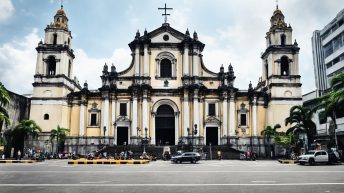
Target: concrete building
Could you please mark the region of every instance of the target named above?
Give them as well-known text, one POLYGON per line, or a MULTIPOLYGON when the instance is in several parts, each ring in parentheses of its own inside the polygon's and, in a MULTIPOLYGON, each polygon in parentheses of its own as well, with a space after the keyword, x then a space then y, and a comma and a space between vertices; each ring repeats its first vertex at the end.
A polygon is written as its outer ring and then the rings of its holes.
POLYGON ((73 76, 73 63, 72 36, 69 30, 67 13, 61 7, 54 16, 54 22, 46 27, 44 41, 39 43, 36 49, 38 53, 33 85, 34 91, 31 100, 30 118, 35 120, 42 128, 44 132, 40 137, 41 142, 46 140, 50 130, 58 125, 71 129, 70 135, 66 141, 66 151, 84 154, 97 148, 99 144, 122 145, 132 144, 139 145, 147 138, 150 145, 169 145, 186 144, 190 142, 190 136, 194 144, 199 146, 208 145, 232 145, 236 148, 243 150, 250 146, 256 151, 264 152, 264 142, 260 132, 268 125, 274 125, 279 123, 284 126, 284 120, 289 114, 289 107, 302 104, 301 85, 299 71, 299 47, 292 37, 292 27, 284 22, 284 16, 280 9, 276 8, 270 20, 271 26, 265 36, 266 48, 261 57, 263 72, 259 82, 254 86, 250 83, 247 89, 239 89, 235 87, 235 77, 233 68, 230 63, 226 69, 222 66, 217 73, 208 70, 202 58, 202 52, 205 46, 198 37, 196 31, 191 35, 188 30, 183 33, 174 29, 166 21, 158 28, 151 31, 145 30, 142 35, 138 30, 129 46, 132 52, 132 60, 127 69, 118 73, 115 66, 105 64, 100 75, 102 82, 99 89, 90 90, 85 82, 82 88, 73 76))

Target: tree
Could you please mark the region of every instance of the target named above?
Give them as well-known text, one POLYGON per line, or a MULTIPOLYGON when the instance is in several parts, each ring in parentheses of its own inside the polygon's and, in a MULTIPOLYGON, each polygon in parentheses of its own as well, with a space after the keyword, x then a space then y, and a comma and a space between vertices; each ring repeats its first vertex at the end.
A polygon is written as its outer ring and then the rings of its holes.
POLYGON ((287 135, 286 133, 282 132, 277 132, 275 135, 275 143, 282 145, 286 150, 285 158, 288 159, 289 157, 290 152, 290 148, 292 144, 295 144, 294 138, 294 134, 292 132, 287 135))
POLYGON ((276 124, 273 128, 271 126, 267 126, 261 133, 261 135, 263 135, 267 141, 268 143, 268 149, 267 147, 270 156, 271 158, 271 153, 270 155, 271 149, 271 138, 275 136, 276 133, 278 128, 281 128, 281 125, 280 124, 276 124))
POLYGON ((57 153, 61 151, 59 150, 63 150, 64 144, 64 142, 67 136, 67 133, 71 132, 70 131, 69 129, 61 127, 58 125, 56 129, 53 129, 51 130, 50 139, 52 142, 56 137, 57 145, 57 153))
MULTIPOLYGON (((10 124, 9 117, 8 113, 5 107, 6 104, 9 103, 10 99, 10 97, 7 90, 1 82, 0 83, 0 133, 2 133, 2 126, 4 122, 7 127, 10 124)), ((1 139, 0 139, 1 141, 3 140, 1 139)))
POLYGON ((23 120, 15 127, 14 128, 12 132, 13 138, 13 144, 15 148, 15 152, 16 150, 20 150, 22 151, 24 147, 24 141, 29 138, 27 137, 32 137, 32 139, 38 136, 38 133, 42 131, 42 129, 37 125, 35 121, 31 120, 23 120))
POLYGON ((308 142, 308 146, 314 141, 314 137, 316 134, 316 126, 312 119, 313 114, 315 111, 308 108, 303 107, 299 105, 298 105, 296 106, 291 107, 289 115, 290 116, 285 119, 285 125, 286 127, 289 123, 291 126, 287 131, 286 133, 287 135, 292 132, 293 133, 298 136, 301 132, 307 135, 308 142))
MULTIPOLYGON (((325 111, 326 116, 331 118, 333 122, 334 130, 335 132, 337 128, 337 124, 336 120, 338 116, 342 117, 344 114, 344 72, 343 72, 336 74, 330 81, 330 83, 331 91, 320 97, 318 101, 318 106, 314 109, 324 109, 325 111)), ((336 147, 337 149, 337 142, 335 138, 336 147)), ((334 133, 336 139, 336 134, 334 131, 334 133)))

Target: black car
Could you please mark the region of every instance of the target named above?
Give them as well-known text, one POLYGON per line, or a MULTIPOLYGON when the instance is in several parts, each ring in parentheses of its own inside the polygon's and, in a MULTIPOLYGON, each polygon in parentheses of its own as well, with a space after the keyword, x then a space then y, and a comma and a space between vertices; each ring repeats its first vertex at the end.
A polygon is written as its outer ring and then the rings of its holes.
POLYGON ((191 152, 186 152, 184 153, 183 153, 179 155, 173 156, 171 159, 172 162, 177 163, 188 162, 195 163, 201 159, 201 157, 199 153, 191 152))

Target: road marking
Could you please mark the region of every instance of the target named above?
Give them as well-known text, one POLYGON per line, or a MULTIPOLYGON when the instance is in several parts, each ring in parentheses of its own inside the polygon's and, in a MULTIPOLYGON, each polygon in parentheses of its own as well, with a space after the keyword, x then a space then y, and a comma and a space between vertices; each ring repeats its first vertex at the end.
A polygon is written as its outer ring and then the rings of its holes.
POLYGON ((108 183, 111 181, 96 181, 92 182, 80 182, 80 184, 99 184, 108 183))
POLYGON ((182 170, 172 171, 168 170, 146 171, 95 171, 91 170, 87 171, 69 171, 71 170, 66 171, 54 170, 50 171, 44 170, 46 171, 24 171, 22 170, 14 171, 8 170, 10 171, 2 171, 2 173, 24 173, 22 172, 29 173, 344 173, 344 171, 275 171, 277 170, 271 171, 242 171, 222 170, 216 171, 212 170, 196 171, 186 171, 182 170))
POLYGON ((211 184, 105 184, 86 183, 84 184, 0 184, 0 187, 77 187, 81 186, 86 187, 95 187, 93 186, 100 187, 127 187, 125 186, 134 187, 161 187, 159 186, 168 187, 176 187, 205 186, 311 186, 338 185, 344 185, 344 183, 278 183, 272 184, 268 183, 256 184, 247 184, 249 183, 243 184, 211 184))
POLYGON ((276 181, 250 181, 253 183, 276 183, 276 181))

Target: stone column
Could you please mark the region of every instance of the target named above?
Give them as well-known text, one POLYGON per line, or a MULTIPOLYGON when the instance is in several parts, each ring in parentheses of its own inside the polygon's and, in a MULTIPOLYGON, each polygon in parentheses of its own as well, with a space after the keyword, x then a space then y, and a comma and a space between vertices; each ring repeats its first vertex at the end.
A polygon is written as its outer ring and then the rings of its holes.
POLYGON ((227 122, 228 118, 227 111, 227 96, 225 96, 223 102, 223 120, 222 118, 223 126, 223 136, 227 136, 228 125, 227 122))
POLYGON ((179 133, 179 112, 175 112, 175 145, 178 145, 179 133))
MULTIPOLYGON (((144 131, 145 128, 148 128, 149 130, 148 123, 148 118, 147 114, 148 116, 147 108, 148 110, 147 98, 147 94, 145 93, 143 97, 142 108, 142 126, 141 131, 144 131)), ((149 133, 149 131, 147 131, 147 136, 149 133)))
POLYGON ((102 112, 103 112, 103 117, 102 115, 103 122, 102 120, 103 124, 103 128, 102 129, 101 127, 102 133, 101 131, 101 136, 109 136, 109 128, 110 130, 109 125, 109 100, 108 96, 105 96, 104 99, 104 108, 102 112), (106 130, 104 134, 104 131, 104 127, 106 127, 106 130))
POLYGON ((148 46, 146 43, 144 46, 144 61, 143 72, 143 76, 149 76, 149 59, 148 50, 148 46))
POLYGON ((187 75, 188 77, 189 73, 189 49, 187 43, 184 48, 183 61, 183 75, 187 75))
POLYGON ((195 49, 193 53, 193 76, 198 76, 198 71, 199 61, 198 50, 195 49))
POLYGON ((84 136, 85 132, 84 133, 85 123, 85 101, 81 101, 80 106, 80 111, 79 124, 80 122, 79 127, 79 136, 84 136))
POLYGON ((140 64, 139 66, 140 62, 140 58, 139 47, 137 44, 135 51, 135 69, 134 67, 135 71, 134 74, 135 76, 139 76, 140 74, 140 64))
POLYGON ((183 126, 183 134, 186 138, 188 136, 188 132, 187 129, 189 126, 189 103, 188 94, 186 93, 184 93, 183 106, 183 120, 184 118, 183 123, 184 123, 183 126))
POLYGON ((252 112, 253 124, 253 128, 252 126, 253 130, 253 136, 257 136, 257 98, 255 95, 253 102, 252 112))
POLYGON ((137 111, 138 111, 137 98, 136 96, 133 96, 133 101, 132 116, 133 116, 132 119, 132 123, 131 132, 129 136, 135 136, 137 128, 137 120, 138 116, 137 111))
POLYGON ((230 105, 229 104, 230 108, 229 106, 230 114, 230 120, 229 118, 230 126, 230 136, 236 136, 235 129, 235 105, 234 96, 232 93, 230 97, 230 103, 229 101, 230 105))
MULTIPOLYGON (((194 118, 194 122, 192 126, 193 128, 195 124, 197 124, 198 127, 197 130, 201 129, 199 127, 199 118, 198 113, 199 115, 198 108, 198 92, 196 89, 194 92, 193 102, 194 112, 193 114, 194 118)), ((197 135, 194 136, 199 136, 199 132, 198 131, 197 135)), ((192 129, 192 128, 190 128, 190 132, 192 129)))
POLYGON ((114 137, 114 143, 116 143, 116 129, 114 124, 116 120, 116 107, 117 101, 115 97, 113 97, 111 103, 112 110, 111 115, 111 127, 113 132, 112 134, 114 137))

